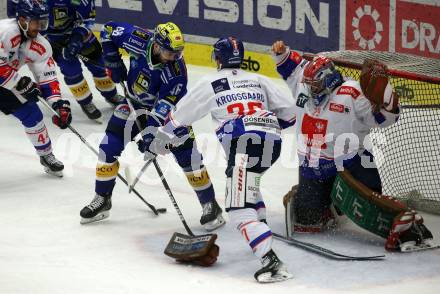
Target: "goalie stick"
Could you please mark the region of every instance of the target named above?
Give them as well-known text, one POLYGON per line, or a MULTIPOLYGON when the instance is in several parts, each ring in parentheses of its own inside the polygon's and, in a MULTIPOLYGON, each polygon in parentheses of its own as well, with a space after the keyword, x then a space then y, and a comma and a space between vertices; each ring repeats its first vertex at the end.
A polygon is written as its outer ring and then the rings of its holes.
POLYGON ((316 254, 317 254, 330 259, 342 261, 377 261, 384 260, 385 255, 372 256, 351 256, 337 253, 333 251, 317 245, 310 243, 298 240, 291 237, 286 237, 278 233, 272 232, 275 239, 282 241, 286 243, 316 254))

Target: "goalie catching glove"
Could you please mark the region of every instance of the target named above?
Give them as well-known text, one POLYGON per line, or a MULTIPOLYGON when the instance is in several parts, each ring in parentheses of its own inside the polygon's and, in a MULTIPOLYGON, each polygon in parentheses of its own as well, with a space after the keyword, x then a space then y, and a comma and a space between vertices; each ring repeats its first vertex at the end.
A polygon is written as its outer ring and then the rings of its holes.
POLYGON ((366 59, 363 64, 360 79, 360 85, 363 93, 372 104, 375 111, 379 111, 380 108, 383 108, 389 112, 396 112, 398 109, 398 105, 399 99, 395 92, 393 92, 391 84, 389 82, 389 78, 387 66, 383 63, 377 60, 366 59))

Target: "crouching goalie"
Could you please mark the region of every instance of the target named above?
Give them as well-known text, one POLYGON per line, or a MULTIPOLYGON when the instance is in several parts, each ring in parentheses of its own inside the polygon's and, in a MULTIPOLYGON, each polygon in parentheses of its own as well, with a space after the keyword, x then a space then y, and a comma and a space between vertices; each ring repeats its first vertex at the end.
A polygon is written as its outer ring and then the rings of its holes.
POLYGON ((324 56, 317 56, 311 61, 307 61, 280 41, 273 43, 272 49, 277 65, 277 70, 290 88, 296 101, 295 109, 297 128, 298 155, 300 160, 299 181, 285 197, 287 231, 289 235, 295 232, 310 233, 319 232, 335 222, 335 214, 330 208, 334 205, 339 212, 345 214, 358 225, 386 239, 385 249, 395 251, 408 251, 432 247, 432 233, 423 225, 423 218, 416 212, 394 198, 382 195, 382 184, 372 155, 367 149, 370 129, 387 127, 395 123, 399 118, 400 110, 398 98, 389 82, 386 66, 378 61, 366 60, 363 65, 360 82, 344 78, 330 59, 324 56))

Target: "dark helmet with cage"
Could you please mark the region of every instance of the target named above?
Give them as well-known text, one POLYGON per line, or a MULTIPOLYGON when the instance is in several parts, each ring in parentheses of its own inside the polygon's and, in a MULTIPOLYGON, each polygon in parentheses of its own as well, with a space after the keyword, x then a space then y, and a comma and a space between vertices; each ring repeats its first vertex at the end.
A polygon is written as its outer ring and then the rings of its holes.
POLYGON ((164 24, 158 24, 154 31, 154 35, 153 39, 155 43, 159 46, 160 53, 165 56, 166 60, 175 60, 181 57, 183 52, 184 46, 184 39, 181 31, 177 25, 171 22, 168 22, 164 24))
POLYGON ((39 31, 43 31, 47 30, 49 22, 49 11, 48 7, 44 1, 40 0, 19 0, 16 7, 16 14, 17 20, 22 17, 25 21, 26 27, 24 27, 19 21, 18 23, 21 29, 27 37, 28 28, 31 21, 37 21, 39 31))
POLYGON ((225 37, 219 39, 213 46, 212 58, 218 62, 219 69, 224 68, 239 68, 244 58, 244 46, 241 40, 234 37, 225 37))
POLYGON ((336 68, 332 60, 324 56, 317 56, 311 61, 307 64, 304 70, 303 77, 303 82, 307 87, 315 105, 319 105, 324 99, 328 95, 337 87, 343 83, 343 78, 339 71, 336 68))

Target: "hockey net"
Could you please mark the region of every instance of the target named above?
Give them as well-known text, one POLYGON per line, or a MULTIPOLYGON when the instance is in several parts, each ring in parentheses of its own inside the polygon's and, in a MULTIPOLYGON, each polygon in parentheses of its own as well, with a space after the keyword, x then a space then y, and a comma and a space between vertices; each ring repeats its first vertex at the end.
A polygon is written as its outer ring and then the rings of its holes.
MULTIPOLYGON (((365 58, 377 59, 387 64, 391 78, 392 85, 400 97, 402 112, 398 122, 390 127, 373 129, 371 135, 375 159, 382 181, 384 194, 394 196, 406 201, 410 207, 433 213, 440 214, 440 60, 398 53, 367 51, 335 51, 320 53, 333 60, 343 75, 359 80, 361 66, 365 58)), ((305 57, 309 59, 313 56, 306 53, 305 57)))

